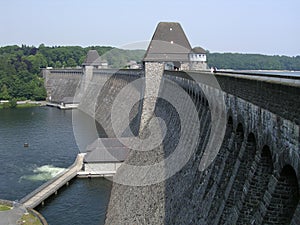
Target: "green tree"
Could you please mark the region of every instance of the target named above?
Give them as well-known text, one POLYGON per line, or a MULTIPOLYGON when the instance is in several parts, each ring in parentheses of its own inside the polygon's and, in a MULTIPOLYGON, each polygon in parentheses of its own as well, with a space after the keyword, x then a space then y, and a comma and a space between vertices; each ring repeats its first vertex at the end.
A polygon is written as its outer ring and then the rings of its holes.
POLYGON ((0 99, 5 100, 11 99, 10 98, 10 96, 8 92, 7 86, 4 84, 1 89, 0 95, 0 99))
POLYGON ((14 98, 10 100, 9 103, 9 108, 16 108, 17 106, 17 100, 14 98))
POLYGON ((79 60, 79 65, 82 65, 85 60, 86 56, 81 56, 79 60))
POLYGON ((76 67, 77 65, 76 61, 72 58, 69 58, 67 61, 67 67, 76 67))
POLYGON ((45 58, 41 53, 37 53, 36 55, 32 55, 28 56, 28 59, 31 64, 30 72, 37 74, 40 73, 40 69, 43 68, 45 68, 47 66, 47 62, 45 58))
POLYGON ((53 67, 58 68, 62 68, 62 63, 60 61, 56 61, 55 64, 55 66, 53 67))

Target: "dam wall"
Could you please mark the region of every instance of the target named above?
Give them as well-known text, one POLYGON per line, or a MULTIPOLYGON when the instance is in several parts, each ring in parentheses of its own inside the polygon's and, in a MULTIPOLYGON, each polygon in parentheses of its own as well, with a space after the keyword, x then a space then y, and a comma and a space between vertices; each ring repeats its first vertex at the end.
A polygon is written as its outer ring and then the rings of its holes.
MULTIPOLYGON (((202 172, 199 167, 205 148, 208 143, 212 122, 211 118, 212 112, 207 99, 201 88, 189 75, 182 72, 166 72, 162 79, 161 91, 165 91, 175 84, 181 86, 193 101, 198 113, 200 127, 196 150, 190 153, 187 148, 181 149, 181 154, 189 157, 184 166, 173 175, 159 182, 155 182, 155 174, 148 173, 143 177, 154 180, 152 184, 132 186, 119 183, 114 183, 107 215, 106 224, 276 224, 299 224, 300 215, 299 194, 299 180, 300 176, 299 159, 299 89, 297 85, 279 84, 273 81, 264 81, 239 78, 217 74, 216 77, 223 91, 209 87, 211 95, 213 90, 224 98, 226 107, 226 130, 221 147, 212 163, 202 172)), ((158 99, 155 108, 155 116, 162 118, 166 122, 167 131, 162 143, 150 152, 132 151, 125 164, 138 166, 153 165, 168 158, 183 137, 185 143, 194 133, 193 124, 184 124, 191 129, 183 134, 181 121, 173 106, 162 99, 158 99)), ((127 175, 127 179, 134 179, 134 172, 129 177, 125 166, 121 166, 117 172, 117 176, 127 175)), ((183 105, 187 114, 190 114, 188 106, 183 105)), ((205 80, 208 75, 203 73, 198 76, 203 76, 205 80)))
POLYGON ((83 74, 83 73, 82 69, 58 69, 60 70, 53 69, 47 70, 49 69, 44 69, 42 73, 45 80, 45 86, 47 94, 47 101, 49 101, 55 103, 61 103, 64 97, 69 97, 73 98, 80 84, 83 74))
POLYGON ((300 87, 299 82, 292 79, 280 79, 269 77, 253 77, 219 73, 214 74, 218 85, 210 83, 212 73, 165 71, 161 78, 155 108, 144 100, 146 78, 143 70, 94 70, 93 75, 85 85, 85 91, 80 93, 80 85, 84 76, 78 69, 74 74, 51 73, 46 76, 47 93, 57 102, 78 92, 81 101, 78 109, 94 118, 98 132, 104 137, 138 137, 147 139, 151 135, 162 136, 162 141, 150 151, 141 151, 133 148, 128 157, 116 174, 106 217, 106 224, 296 224, 300 223, 299 187, 300 179, 299 143, 300 87), (222 142, 215 156, 206 151, 213 135, 222 142), (159 119, 160 130, 151 130, 151 123, 145 122, 152 119, 152 115, 146 111, 147 119, 143 113, 146 108, 153 112, 153 116, 159 119), (214 129, 216 117, 225 120, 224 136, 218 133, 218 129, 214 129), (220 106, 212 104, 212 100, 217 101, 221 98, 220 105, 224 104, 225 114, 220 106), (203 160, 207 155, 213 158, 202 168, 203 160), (131 171, 132 166, 140 169, 131 171), (140 130, 142 122, 145 129, 140 130))
MULTIPOLYGON (((143 85, 137 81, 143 76, 143 72, 140 70, 94 70, 93 76, 86 90, 81 97, 81 102, 78 108, 82 111, 95 119, 99 133, 102 133, 103 137, 124 137, 129 136, 127 126, 118 134, 115 133, 113 122, 120 128, 117 124, 123 121, 116 121, 121 118, 116 115, 117 118, 113 121, 111 116, 114 102, 116 102, 118 98, 124 97, 131 98, 130 96, 136 96, 141 99, 141 96, 143 85), (120 93, 122 89, 125 92, 120 93)), ((141 113, 142 101, 137 101, 129 113, 130 114, 129 119, 132 132, 136 136, 138 135, 141 113)), ((122 110, 119 111, 123 114, 122 110)))

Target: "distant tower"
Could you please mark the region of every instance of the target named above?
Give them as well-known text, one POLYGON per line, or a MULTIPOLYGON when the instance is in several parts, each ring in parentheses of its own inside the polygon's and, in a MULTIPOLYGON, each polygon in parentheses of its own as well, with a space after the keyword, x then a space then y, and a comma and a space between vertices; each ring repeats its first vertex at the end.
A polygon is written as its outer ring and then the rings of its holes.
POLYGON ((98 50, 89 50, 87 54, 87 56, 85 60, 82 65, 83 67, 84 68, 88 66, 92 66, 94 68, 98 69, 98 68, 101 64, 101 60, 99 55, 97 51, 98 50))
POLYGON ((203 70, 207 69, 207 65, 206 52, 203 48, 199 47, 194 47, 189 54, 190 68, 190 70, 203 70))
POLYGON ((84 83, 83 84, 84 89, 83 90, 85 91, 89 84, 92 79, 93 75, 93 70, 99 68, 101 64, 101 60, 99 55, 97 51, 95 50, 89 50, 86 58, 82 65, 83 69, 83 74, 84 78, 82 79, 84 83))

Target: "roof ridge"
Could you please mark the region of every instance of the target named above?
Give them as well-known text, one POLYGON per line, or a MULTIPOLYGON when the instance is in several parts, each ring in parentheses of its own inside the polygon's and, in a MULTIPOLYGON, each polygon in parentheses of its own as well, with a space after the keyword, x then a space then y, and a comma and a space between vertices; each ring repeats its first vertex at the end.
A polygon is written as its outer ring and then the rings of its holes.
POLYGON ((87 54, 87 56, 85 60, 82 65, 87 66, 97 66, 101 65, 101 61, 98 51, 93 49, 90 49, 87 54))

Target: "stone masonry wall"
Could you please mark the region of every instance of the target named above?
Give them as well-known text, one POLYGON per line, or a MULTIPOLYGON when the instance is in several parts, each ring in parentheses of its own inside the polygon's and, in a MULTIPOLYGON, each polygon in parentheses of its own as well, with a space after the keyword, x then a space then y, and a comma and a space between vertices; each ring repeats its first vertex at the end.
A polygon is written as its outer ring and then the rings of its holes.
POLYGON ((265 82, 263 81, 246 79, 228 76, 224 76, 221 74, 217 74, 216 76, 221 87, 225 91, 230 94, 235 96, 246 100, 256 105, 266 109, 271 112, 282 117, 294 122, 299 125, 300 123, 299 119, 300 111, 300 91, 299 87, 291 86, 287 85, 283 85, 273 82, 265 82))
POLYGON ((43 72, 43 76, 45 79, 45 86, 47 93, 47 100, 50 101, 60 103, 64 97, 74 97, 76 91, 80 84, 83 73, 81 69, 77 70, 44 70, 43 72))
POLYGON ((156 102, 160 85, 161 80, 163 75, 164 67, 164 63, 149 62, 145 62, 145 80, 144 97, 143 104, 141 121, 140 130, 143 130, 144 128, 150 120, 153 115, 156 102))
POLYGON ((207 70, 208 68, 207 63, 205 62, 190 62, 189 66, 189 70, 207 70))
MULTIPOLYGON (((300 213, 299 194, 300 175, 299 148, 299 126, 298 122, 299 114, 298 110, 299 88, 286 86, 276 86, 280 91, 272 90, 273 84, 248 81, 217 77, 222 88, 227 110, 227 126, 224 140, 218 154, 212 164, 202 172, 198 168, 205 147, 207 143, 207 138, 210 128, 210 109, 201 90, 193 81, 181 72, 174 72, 173 76, 177 76, 181 79, 164 76, 162 80, 163 89, 171 85, 167 80, 172 79, 185 89, 195 104, 202 124, 197 150, 193 153, 183 168, 173 176, 159 183, 146 186, 128 186, 114 183, 107 215, 106 224, 269 224, 299 224, 300 213), (296 98, 293 106, 290 94, 296 98), (270 97, 273 93, 274 98, 270 97), (290 114, 286 113, 287 109, 290 114)), ((133 164, 149 163, 164 159, 171 154, 180 138, 180 121, 172 106, 163 101, 158 100, 155 107, 155 115, 163 119, 169 128, 162 145, 150 153, 143 153, 132 151, 125 163, 133 164)), ((119 170, 122 174, 122 165, 119 170)), ((183 155, 186 150, 182 149, 183 155)))

